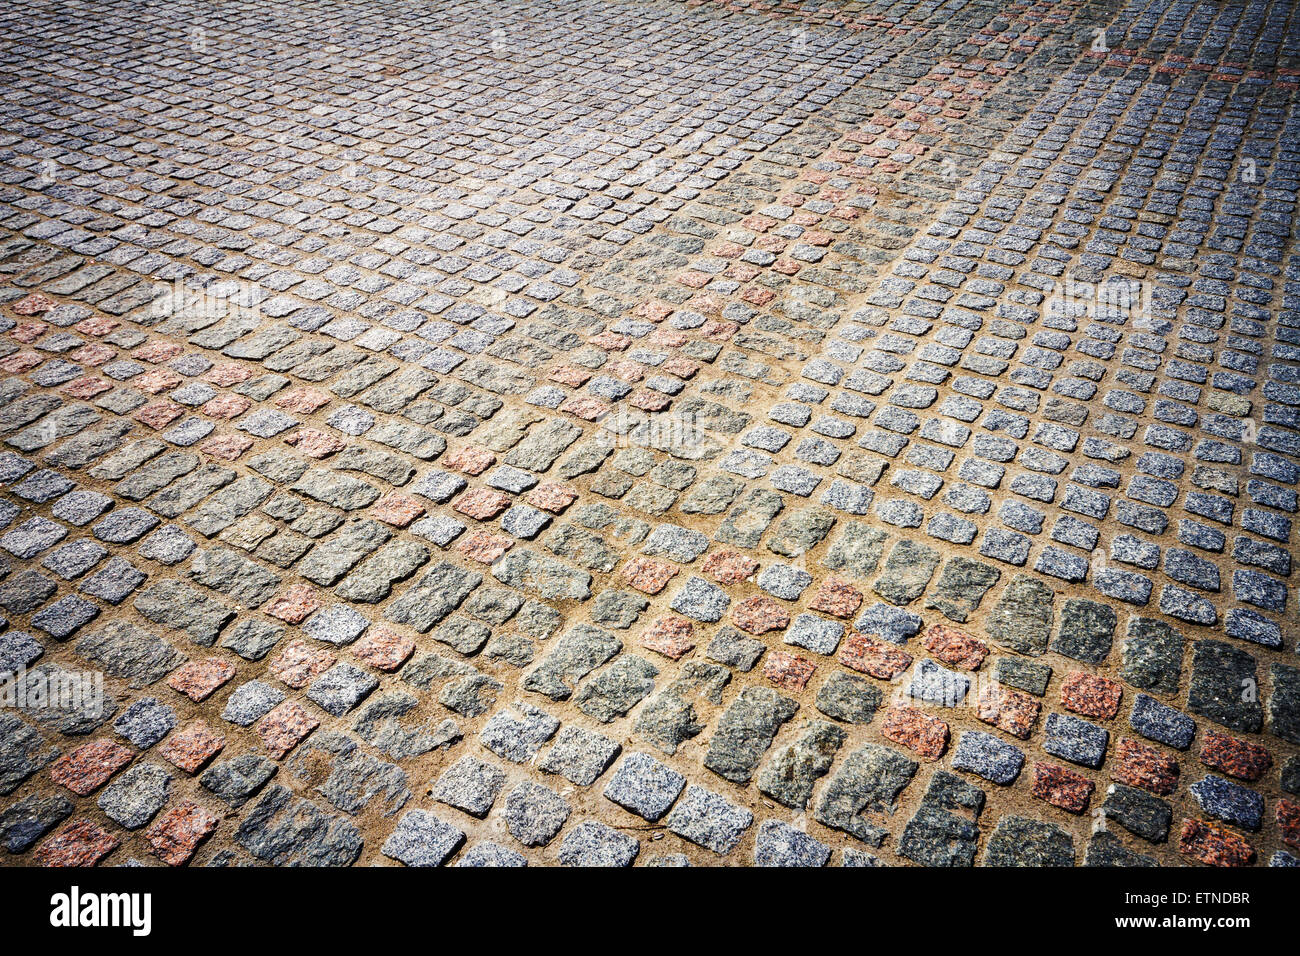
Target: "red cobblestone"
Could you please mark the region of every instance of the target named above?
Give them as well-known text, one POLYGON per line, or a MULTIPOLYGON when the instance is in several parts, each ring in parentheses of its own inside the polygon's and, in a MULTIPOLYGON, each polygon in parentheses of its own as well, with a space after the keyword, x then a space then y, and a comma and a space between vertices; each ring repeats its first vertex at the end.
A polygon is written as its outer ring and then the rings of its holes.
POLYGON ((511 497, 494 489, 483 487, 477 487, 465 492, 452 504, 456 511, 481 521, 491 520, 503 512, 511 503, 511 497))
POLYGON ((284 647, 280 653, 270 664, 268 669, 271 674, 287 686, 297 689, 304 687, 316 676, 333 666, 338 660, 329 651, 312 647, 305 640, 297 639, 284 647))
POLYGON ((93 867, 119 845, 119 839, 89 819, 82 818, 72 822, 42 844, 33 855, 33 863, 43 867, 93 867))
POLYGON ((880 728, 881 734, 888 739, 912 750, 925 759, 936 760, 946 751, 949 738, 949 728, 945 722, 916 708, 905 706, 892 706, 885 712, 880 728))
POLYGON ((839 652, 837 660, 844 666, 883 680, 890 680, 911 666, 914 658, 894 645, 856 631, 850 631, 839 652))
POLYGON ((527 503, 536 508, 556 514, 562 514, 578 497, 578 493, 568 486, 554 481, 543 481, 524 496, 527 503))
POLYGON ((275 596, 261 608, 264 613, 290 624, 298 624, 320 608, 321 603, 315 589, 309 585, 298 583, 291 586, 275 596))
POLYGON ((253 445, 252 439, 239 435, 227 435, 212 438, 202 443, 199 448, 203 453, 212 457, 228 461, 236 460, 253 445))
POLYGON ((167 682, 172 689, 183 694, 196 702, 201 702, 236 675, 235 667, 227 661, 217 658, 208 658, 203 660, 191 661, 178 668, 169 675, 167 682))
POLYGON ((721 583, 728 584, 738 583, 751 577, 759 568, 759 562, 739 552, 731 550, 715 551, 707 557, 703 565, 703 571, 721 583))
POLYGON ((218 817, 192 801, 183 800, 165 811, 145 832, 144 836, 153 853, 170 867, 184 865, 193 855, 199 845, 216 830, 219 821, 218 817))
POLYGON ((1155 749, 1128 738, 1120 738, 1112 763, 1112 776, 1118 781, 1129 786, 1142 788, 1159 795, 1170 794, 1176 785, 1179 775, 1179 765, 1174 758, 1155 749))
POLYGON ((328 404, 332 400, 330 395, 316 389, 304 387, 292 390, 276 399, 275 404, 284 410, 302 414, 311 414, 328 404))
POLYGON ((642 646, 675 660, 690 652, 696 646, 693 639, 694 627, 691 621, 681 617, 669 615, 655 620, 641 635, 640 642, 642 646))
POLYGON ((61 390, 71 397, 83 400, 88 400, 112 389, 112 385, 106 380, 92 376, 83 376, 64 385, 61 390))
POLYGON ((1080 774, 1060 766, 1039 763, 1034 766, 1035 777, 1031 792, 1034 796, 1071 813, 1079 814, 1085 811, 1095 790, 1095 785, 1092 781, 1080 774))
POLYGON ((565 365, 554 369, 549 376, 549 380, 574 388, 580 387, 590 379, 593 373, 588 370, 565 365))
POLYGON ((495 454, 484 448, 470 445, 462 447, 451 455, 443 458, 442 462, 444 466, 471 476, 476 476, 484 472, 496 462, 495 454))
POLYGON ((986 644, 970 635, 942 624, 933 624, 927 629, 922 643, 934 656, 948 665, 972 671, 977 670, 987 655, 989 650, 986 644))
POLYGON ((246 381, 252 377, 252 371, 246 367, 235 363, 221 363, 214 366, 201 376, 205 382, 222 387, 229 387, 246 381))
POLYGON ((800 692, 806 687, 817 666, 805 658, 782 651, 772 651, 765 659, 763 670, 764 677, 777 686, 793 692, 800 692))
POLYGON ((862 604, 863 596, 861 592, 847 583, 835 578, 828 578, 822 583, 814 594, 809 605, 810 609, 842 618, 851 617, 862 604))
POLYGON ((1206 765, 1236 778, 1249 781, 1259 780, 1273 765, 1272 757, 1263 747, 1207 729, 1203 738, 1200 759, 1206 765))
POLYGON ((134 751, 129 748, 107 740, 98 740, 83 745, 56 760, 50 767, 50 777, 53 782, 80 796, 86 796, 105 784, 113 775, 133 759, 134 751))
POLYGON ((370 627, 359 641, 351 648, 357 658, 370 666, 382 671, 389 672, 397 670, 414 652, 416 645, 414 640, 384 625, 377 624, 370 627))
POLYGON ((1300 849, 1300 803, 1284 798, 1278 800, 1275 806, 1275 817, 1282 840, 1290 846, 1300 849))
POLYGON ((477 531, 461 539, 455 546, 456 550, 467 557, 480 563, 489 565, 500 559, 515 543, 513 538, 502 535, 495 535, 486 531, 477 531))
POLYGON ((1207 865, 1225 867, 1240 867, 1254 864, 1256 853, 1250 843, 1236 834, 1188 817, 1184 822, 1180 834, 1178 848, 1180 853, 1207 865))
POLYGON ((731 613, 732 620, 739 629, 757 635, 786 628, 790 622, 790 614, 783 605, 771 598, 763 596, 753 596, 733 606, 731 613))
POLYGON ((137 360, 157 364, 169 361, 179 356, 184 350, 182 346, 176 343, 156 340, 136 348, 132 353, 132 357, 137 360))
POLYGON ((562 403, 559 407, 560 411, 566 412, 584 420, 592 422, 600 420, 612 410, 609 404, 589 396, 573 396, 562 403))
POLYGON ((181 384, 183 380, 180 375, 170 369, 164 368, 157 368, 134 377, 131 381, 131 386, 154 396, 176 388, 181 384))
POLYGON ((187 726, 171 734, 160 748, 159 754, 174 765, 190 774, 195 774, 210 760, 224 748, 225 739, 213 732, 203 720, 194 720, 187 726))
POLYGON ((300 704, 291 700, 285 700, 257 722, 255 728, 268 752, 274 759, 282 759, 319 725, 319 721, 314 717, 300 704))
POLYGON ((1103 677, 1080 672, 1072 672, 1064 679, 1061 690, 1061 699, 1066 709, 1098 719, 1109 719, 1114 717, 1119 709, 1122 696, 1122 686, 1119 682, 1103 677))
POLYGON ((8 306, 14 314, 21 316, 29 316, 43 313, 53 308, 57 303, 49 297, 40 293, 31 293, 8 306))
POLYGON ((247 411, 251 406, 251 401, 243 396, 232 394, 225 394, 216 397, 205 403, 199 410, 208 417, 224 420, 229 420, 237 417, 247 411))
POLYGON ((643 556, 635 556, 626 561, 621 570, 622 577, 630 586, 644 593, 653 595, 661 592, 670 580, 681 571, 674 565, 643 556))
POLYGON ((284 439, 287 444, 295 446, 309 457, 316 459, 322 459, 343 450, 347 444, 336 436, 314 428, 301 428, 292 433, 284 439))
POLYGON ((991 683, 987 683, 982 686, 977 703, 977 718, 1022 739, 1027 739, 1040 712, 1040 702, 1030 695, 991 683))
POLYGON ((180 406, 168 401, 160 401, 143 406, 132 416, 138 421, 156 430, 162 430, 184 414, 184 409, 180 406))
POLYGON ((397 493, 390 493, 375 503, 370 512, 370 516, 396 527, 405 528, 425 512, 425 507, 414 497, 397 493))

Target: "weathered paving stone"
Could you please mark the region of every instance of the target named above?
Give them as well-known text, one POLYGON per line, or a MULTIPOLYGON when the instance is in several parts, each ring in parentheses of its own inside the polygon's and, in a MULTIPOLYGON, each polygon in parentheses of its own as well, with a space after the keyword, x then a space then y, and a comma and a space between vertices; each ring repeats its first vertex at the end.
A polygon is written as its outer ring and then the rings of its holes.
POLYGON ((245 816, 234 836, 235 841, 257 859, 276 865, 343 866, 352 864, 360 854, 363 844, 362 835, 350 821, 329 815, 309 800, 294 796, 288 789, 277 785, 272 787, 245 816))
POLYGON ((831 848, 789 825, 780 821, 769 820, 760 825, 755 848, 754 862, 756 866, 773 867, 823 867, 830 858, 831 848))
POLYGON ((1117 620, 1116 612, 1109 606, 1084 599, 1068 599, 1063 603, 1057 632, 1050 646, 1054 652, 1088 663, 1100 663, 1105 661, 1110 651, 1117 620))
POLYGON ((862 678, 841 672, 836 672, 822 685, 817 694, 815 707, 825 715, 847 723, 869 723, 882 704, 883 695, 872 683, 862 678))
POLYGON ((994 783, 1005 785, 1015 782, 1024 764, 1024 753, 1018 748, 993 735, 978 731, 970 731, 962 734, 952 759, 952 766, 956 769, 972 772, 994 783))
POLYGON ((919 765, 892 748, 869 744, 850 753, 822 789, 814 810, 814 818, 826 826, 843 831, 872 846, 880 846, 889 831, 883 826, 896 807, 899 795, 910 782, 919 765))
POLYGON ((721 855, 727 854, 736 846, 744 832, 753 823, 753 815, 747 810, 733 805, 717 793, 692 784, 665 820, 668 829, 682 838, 721 855))
POLYGON ((1045 727, 1046 735, 1042 745, 1045 752, 1087 767, 1096 768, 1100 766, 1104 758, 1110 734, 1103 728, 1069 715, 1053 713, 1048 715, 1045 727))
POLYGON ((899 606, 905 605, 918 598, 925 589, 939 562, 940 554, 932 548, 903 539, 894 546, 881 569, 881 575, 873 585, 873 590, 889 603, 899 606))
POLYGON ((553 737, 560 724, 558 720, 541 710, 521 701, 517 701, 510 707, 497 712, 486 724, 480 734, 484 746, 501 757, 521 763, 531 760, 545 742, 553 737))
POLYGON ((1054 592, 1045 584, 1023 575, 1018 575, 1004 589, 990 616, 986 626, 989 636, 1004 647, 1031 656, 1041 655, 1047 648, 1052 626, 1054 592))
POLYGON ((798 703, 768 688, 748 687, 743 689, 720 719, 712 737, 704 761, 707 768, 733 782, 745 783, 751 778, 762 755, 770 745, 781 725, 792 718, 798 709, 798 703))
POLYGON ((0 843, 9 853, 16 854, 26 851, 47 833, 72 814, 74 808, 72 802, 62 795, 43 796, 34 794, 16 802, 0 814, 0 843))
POLYGON ((144 616, 155 623, 186 632, 192 641, 201 646, 210 647, 215 644, 223 628, 237 615, 234 609, 174 579, 163 579, 137 594, 133 602, 134 607, 144 616))
POLYGON ((828 772, 835 755, 845 738, 844 731, 832 724, 822 721, 810 721, 801 728, 799 738, 789 745, 775 750, 758 775, 757 786, 761 792, 785 806, 801 810, 807 806, 817 780, 828 772))
POLYGON ((185 656, 160 637, 125 621, 115 621, 101 629, 80 639, 75 647, 78 655, 101 668, 108 674, 128 682, 135 687, 142 687, 154 683, 185 661, 185 656))
POLYGON ((562 828, 570 813, 570 807, 559 795, 548 787, 525 781, 508 794, 503 807, 503 814, 511 835, 526 847, 543 846, 550 842, 562 828))
POLYGON ((1256 660, 1245 652, 1221 641, 1197 641, 1194 647, 1191 677, 1188 692, 1188 710, 1238 732, 1256 732, 1263 726, 1262 706, 1258 699, 1256 660))
POLYGON ((599 721, 607 723, 627 713, 654 689, 654 679, 659 673, 658 668, 645 659, 629 654, 618 658, 608 667, 582 685, 574 697, 574 702, 578 709, 599 721))
POLYGON ((236 809, 241 807, 256 795, 277 772, 278 766, 275 762, 255 753, 246 753, 227 761, 217 761, 204 770, 200 777, 200 783, 204 788, 236 809))
POLYGON ((935 584, 928 593, 925 606, 939 611, 951 620, 961 623, 966 621, 1001 576, 1001 572, 991 566, 957 556, 946 563, 935 584))
POLYGON ((723 590, 698 576, 693 576, 687 580, 682 588, 674 597, 670 605, 672 610, 698 621, 709 623, 719 621, 732 600, 723 590))
POLYGON ((577 625, 565 632, 552 646, 548 655, 525 676, 521 685, 525 690, 545 695, 554 700, 567 700, 572 694, 575 686, 583 677, 618 653, 622 648, 622 642, 607 631, 588 625, 577 625))
POLYGON ((160 741, 173 729, 178 725, 178 720, 173 710, 153 697, 142 697, 124 709, 113 722, 113 729, 135 746, 141 749, 147 749, 160 741))
POLYGON ((1074 866, 1075 851, 1072 838, 1067 832, 1052 824, 1017 816, 1006 816, 1001 819, 989 838, 984 860, 986 865, 1023 867, 1074 866))
POLYGON ((1113 784, 1108 789, 1102 809, 1108 818, 1114 820, 1132 833, 1154 843, 1164 842, 1167 838, 1172 818, 1171 809, 1167 803, 1140 790, 1121 784, 1113 784))
POLYGON ((1269 700, 1269 729, 1272 734, 1284 740, 1294 743, 1300 742, 1300 669, 1274 663, 1270 668, 1270 676, 1274 690, 1269 700))
POLYGON ((120 825, 128 829, 137 829, 148 823, 167 802, 172 776, 165 767, 152 763, 139 763, 127 769, 100 792, 96 803, 104 813, 120 825))
POLYGON ((446 770, 433 787, 433 798, 477 817, 484 817, 494 802, 506 779, 505 774, 491 764, 466 755, 446 770))
POLYGON ((556 737, 554 745, 539 759, 538 766, 543 772, 561 775, 574 784, 586 787, 596 780, 614 760, 622 748, 614 740, 578 727, 565 726, 556 737))
POLYGON ((860 580, 868 577, 876 570, 888 536, 884 532, 853 521, 845 523, 838 537, 832 541, 822 562, 828 569, 841 571, 860 580))
POLYGON ((5 794, 11 793, 30 776, 43 767, 58 755, 58 750, 46 747, 39 732, 14 714, 5 714, 0 717, 0 793, 5 794))
POLYGON ((634 752, 627 755, 612 774, 602 793, 606 798, 651 822, 657 821, 666 813, 687 784, 685 778, 649 755, 634 752))
POLYGON ((440 866, 466 841, 464 832, 441 820, 430 812, 416 809, 406 813, 382 846, 381 851, 385 856, 410 866, 440 866))
POLYGON ((629 867, 640 852, 640 843, 634 838, 595 821, 584 821, 569 830, 562 843, 558 855, 559 861, 564 865, 586 867, 629 867))
POLYGON ((985 802, 985 792, 940 769, 934 773, 916 812, 903 829, 897 851, 905 857, 925 866, 973 866, 980 832, 977 824, 985 802))
POLYGON ((1133 616, 1129 621, 1122 649, 1121 679, 1133 686, 1167 695, 1177 691, 1181 669, 1184 640, 1181 634, 1162 622, 1133 616))
POLYGON ((379 685, 374 677, 350 664, 340 663, 319 676, 308 686, 307 697, 327 712, 335 716, 341 716, 355 707, 379 685))
POLYGON ((527 867, 527 859, 515 851, 490 842, 484 842, 469 848, 458 856, 455 866, 460 867, 527 867))

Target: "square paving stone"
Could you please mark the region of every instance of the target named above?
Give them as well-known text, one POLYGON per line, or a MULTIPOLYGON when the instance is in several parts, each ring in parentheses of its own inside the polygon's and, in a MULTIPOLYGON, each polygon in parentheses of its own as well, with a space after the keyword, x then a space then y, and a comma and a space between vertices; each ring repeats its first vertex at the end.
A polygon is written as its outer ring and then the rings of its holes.
POLYGON ((667 828, 679 836, 718 854, 728 854, 739 841, 744 831, 753 823, 753 815, 748 810, 733 805, 720 795, 697 786, 692 785, 666 819, 667 828))
POLYGON ((754 865, 766 867, 823 867, 830 857, 831 849, 807 834, 781 821, 767 820, 760 826, 755 849, 754 865))
POLYGON ((455 867, 527 867, 527 859, 515 851, 491 842, 484 842, 469 848, 456 859, 455 867))
POLYGON ((306 696, 333 716, 341 716, 352 709, 378 686, 378 680, 371 675, 350 664, 340 662, 318 677, 310 684, 306 696))
POLYGON ((585 821, 569 830, 559 850, 558 858, 563 865, 582 867, 628 867, 637 858, 641 844, 634 838, 595 821, 585 821))
POLYGON ((681 793, 686 783, 685 777, 646 754, 630 753, 623 760, 605 787, 603 796, 652 822, 659 820, 681 793))
POLYGON ((1046 723, 1046 735, 1041 747, 1048 753, 1087 767, 1098 768, 1103 761, 1109 738, 1109 732, 1103 728, 1069 715, 1054 713, 1048 715, 1046 723))
POLYGON ((952 760, 952 766, 956 769, 970 771, 992 782, 1002 785, 1007 785, 1015 781, 1024 765, 1024 753, 1018 748, 991 734, 978 731, 969 731, 962 734, 952 760))
POLYGON ((146 749, 157 743, 178 725, 178 720, 173 710, 152 697, 144 697, 135 701, 124 710, 113 723, 113 728, 123 737, 140 749, 146 749))
POLYGON ((570 814, 570 807, 556 792, 547 787, 531 782, 525 782, 517 787, 507 796, 503 810, 507 826, 512 836, 526 846, 544 846, 558 834, 570 814))
POLYGON ((440 866, 466 841, 464 832, 440 819, 427 811, 417 809, 409 811, 403 816, 394 830, 384 842, 380 851, 386 856, 410 866, 440 866))
POLYGON ((567 726, 560 730, 553 747, 543 755, 538 764, 539 769, 547 773, 559 774, 576 785, 587 786, 594 782, 613 761, 621 750, 621 746, 614 740, 578 727, 567 726))
POLYGON ((433 788, 433 798, 477 817, 485 817, 506 779, 502 771, 490 764, 470 756, 464 756, 445 771, 433 788))

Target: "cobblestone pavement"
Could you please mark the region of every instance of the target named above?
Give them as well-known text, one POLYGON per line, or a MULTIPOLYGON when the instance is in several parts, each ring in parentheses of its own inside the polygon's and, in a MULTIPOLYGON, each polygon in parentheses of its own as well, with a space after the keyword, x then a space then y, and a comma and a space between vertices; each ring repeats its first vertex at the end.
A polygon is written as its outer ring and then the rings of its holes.
POLYGON ((0 650, 0 857, 6 864, 1293 865, 1300 863, 1300 666, 1290 547, 1300 471, 1300 266, 1292 225, 1300 171, 1300 37, 1291 3, 1148 0, 793 2, 27 2, 7 7, 0 47, 0 650))

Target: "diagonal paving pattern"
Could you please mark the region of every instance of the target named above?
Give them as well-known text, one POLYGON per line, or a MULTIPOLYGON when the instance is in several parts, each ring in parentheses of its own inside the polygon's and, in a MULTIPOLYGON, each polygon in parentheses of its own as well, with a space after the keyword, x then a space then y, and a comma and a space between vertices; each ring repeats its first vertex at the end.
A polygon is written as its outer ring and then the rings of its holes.
POLYGON ((851 2, 245 3, 17 3, 0 44, 5 126, 0 142, 0 669, 0 839, 6 864, 203 865, 1296 865, 1300 858, 1300 672, 1290 546, 1300 464, 1300 271, 1293 226, 1300 168, 1300 33, 1287 2, 851 2))

